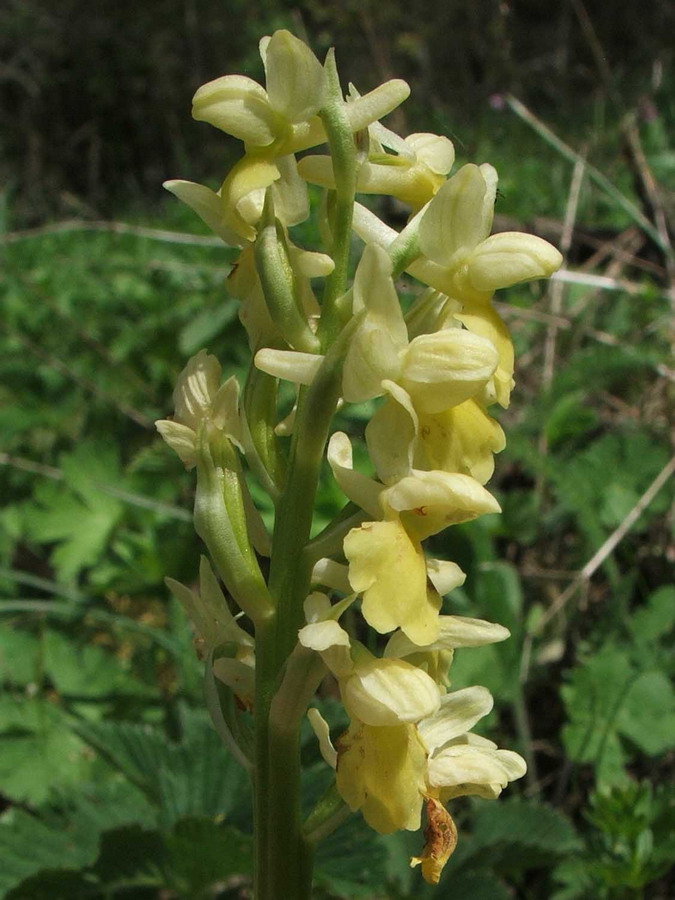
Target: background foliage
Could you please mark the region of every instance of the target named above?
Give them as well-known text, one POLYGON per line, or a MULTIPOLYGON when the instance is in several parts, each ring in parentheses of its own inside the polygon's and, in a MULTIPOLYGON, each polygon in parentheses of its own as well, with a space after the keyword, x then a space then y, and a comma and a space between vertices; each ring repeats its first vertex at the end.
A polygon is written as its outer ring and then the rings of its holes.
MULTIPOLYGON (((456 654, 453 686, 486 683, 497 699, 488 734, 528 756, 529 774, 500 803, 456 802, 461 842, 439 889, 424 888, 406 860, 419 849, 418 835, 379 839, 354 818, 323 848, 317 866, 317 897, 602 900, 672 897, 675 854, 675 757, 671 481, 673 258, 669 230, 675 193, 675 153, 667 138, 674 122, 670 4, 482 2, 339 5, 160 0, 147 5, 73 0, 14 0, 0 12, 3 204, 3 329, 0 358, 3 506, 0 516, 0 856, 0 896, 16 899, 246 897, 250 882, 249 802, 246 781, 221 748, 203 711, 200 668, 188 623, 161 583, 165 574, 194 582, 200 549, 190 525, 191 479, 156 437, 151 422, 168 412, 174 379, 188 357, 205 345, 222 359, 226 377, 248 364, 236 306, 223 287, 231 257, 175 201, 162 202, 159 184, 168 176, 216 180, 237 144, 188 118, 190 96, 199 83, 228 71, 260 76, 256 39, 282 25, 307 36, 318 53, 335 43, 342 70, 363 90, 394 74, 410 79, 414 95, 395 127, 452 135, 461 161, 492 161, 501 173, 498 226, 532 228, 563 246, 574 280, 514 289, 500 298, 519 350, 518 390, 504 421, 509 441, 492 482, 505 513, 449 530, 432 548, 468 571, 467 585, 447 600, 448 611, 502 621, 513 633, 506 644, 456 654), (570 157, 540 125, 543 119, 582 157, 570 157)), ((320 791, 327 772, 307 734, 307 800, 320 791)), ((320 512, 328 518, 342 503, 328 479, 320 496, 320 512)), ((365 424, 357 409, 342 427, 358 436, 365 424)))

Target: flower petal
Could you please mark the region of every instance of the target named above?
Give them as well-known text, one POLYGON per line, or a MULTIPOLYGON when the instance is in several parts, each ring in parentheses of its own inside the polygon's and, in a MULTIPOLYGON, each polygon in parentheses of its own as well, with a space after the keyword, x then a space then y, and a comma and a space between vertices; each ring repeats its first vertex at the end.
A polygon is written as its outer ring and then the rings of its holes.
POLYGON ((385 657, 401 658, 420 653, 451 650, 464 647, 477 647, 506 640, 510 635, 509 630, 498 624, 468 617, 450 616, 440 615, 439 620, 439 636, 434 642, 426 646, 416 645, 401 632, 393 634, 386 645, 384 653, 385 657))
POLYGON ((379 478, 386 484, 394 483, 411 472, 413 460, 413 447, 417 432, 418 418, 410 397, 404 389, 392 381, 384 380, 381 385, 389 393, 389 398, 375 413, 366 427, 365 435, 369 455, 374 465, 379 478))
POLYGON ((264 348, 256 353, 254 360, 255 366, 262 371, 275 377, 290 381, 294 383, 307 385, 311 384, 323 361, 324 356, 296 351, 275 350, 270 348, 264 348))
POLYGON ((350 675, 341 686, 343 701, 351 717, 373 726, 388 726, 406 723, 414 723, 432 715, 439 709, 440 695, 438 686, 424 671, 405 661, 393 659, 373 659, 365 663, 357 664, 350 675))
POLYGON ((328 723, 323 717, 318 709, 314 708, 310 708, 307 712, 307 716, 311 726, 319 742, 320 751, 322 756, 331 768, 336 769, 337 763, 337 752, 330 739, 330 731, 328 723))
POLYGON ((494 383, 495 400, 505 408, 509 407, 510 395, 514 385, 513 377, 515 364, 513 343, 507 327, 490 302, 472 304, 466 303, 462 312, 455 314, 455 318, 463 324, 470 332, 488 339, 497 350, 499 361, 493 377, 494 383))
POLYGON ((351 642, 347 633, 335 620, 329 619, 323 621, 310 623, 299 630, 298 638, 301 645, 320 654, 324 662, 337 678, 347 677, 353 668, 350 652, 351 642))
POLYGON ((353 590, 363 594, 362 612, 368 623, 380 633, 386 633, 400 627, 414 643, 427 644, 436 639, 438 632, 438 611, 441 599, 434 592, 427 592, 425 560, 421 545, 413 541, 401 523, 396 520, 383 522, 366 522, 360 528, 351 530, 344 540, 344 551, 350 563, 349 577, 353 590))
POLYGON ((410 87, 406 82, 400 79, 392 79, 379 86, 372 91, 346 104, 346 111, 352 132, 360 131, 366 128, 372 123, 384 117, 404 101, 410 94, 410 87))
POLYGON ((171 420, 159 420, 155 422, 155 426, 164 440, 179 457, 188 471, 194 467, 197 461, 196 452, 196 438, 195 431, 188 426, 171 420))
POLYGON ((253 146, 262 147, 271 144, 275 138, 279 126, 277 117, 270 104, 267 93, 259 84, 246 76, 236 75, 227 75, 213 80, 200 87, 194 95, 192 103, 192 116, 199 121, 205 121, 253 146))
POLYGON ((424 255, 435 263, 452 268, 468 255, 490 232, 493 214, 486 202, 492 190, 480 168, 472 163, 464 166, 442 186, 431 202, 420 223, 419 232, 420 246, 424 255))
POLYGON ((466 575, 455 562, 439 559, 427 559, 427 569, 428 577, 431 582, 440 595, 444 596, 464 583, 466 579, 466 575))
POLYGON ((474 793, 477 786, 487 786, 490 795, 495 796, 511 781, 522 777, 526 771, 526 764, 518 754, 507 750, 496 750, 482 746, 454 744, 442 750, 429 761, 429 782, 432 786, 440 788, 454 788, 453 796, 474 793))
POLYGON ((434 415, 420 414, 419 425, 418 454, 423 466, 415 456, 416 467, 466 474, 485 484, 491 477, 494 470, 494 454, 504 449, 505 443, 504 433, 498 422, 489 416, 485 409, 472 398, 434 415))
POLYGON ((404 142, 411 147, 416 155, 421 160, 436 174, 447 175, 452 168, 455 158, 455 151, 452 142, 446 137, 430 133, 416 133, 409 135, 404 142))
POLYGON ((474 479, 468 476, 437 471, 426 472, 415 470, 413 474, 402 479, 396 484, 384 490, 380 501, 384 508, 400 513, 405 518, 406 528, 420 540, 437 533, 449 525, 471 520, 482 514, 500 512, 500 507, 494 497, 474 479))
POLYGON ((176 179, 163 182, 162 186, 195 211, 211 230, 220 237, 228 245, 234 247, 241 247, 243 242, 240 236, 226 225, 225 221, 223 201, 220 196, 205 185, 183 180, 176 179))
POLYGON ((210 416, 212 401, 220 386, 221 366, 215 356, 208 354, 206 350, 202 350, 189 360, 185 367, 179 375, 173 394, 176 421, 189 426, 196 431, 203 418, 210 416))
POLYGON ((407 332, 397 293, 392 280, 392 263, 385 250, 374 244, 367 244, 355 273, 353 292, 353 307, 355 314, 366 310, 366 318, 352 340, 344 363, 343 396, 347 402, 359 402, 381 395, 383 379, 396 378, 400 368, 399 352, 408 344, 407 332))
POLYGON ((490 693, 485 687, 475 686, 444 695, 438 712, 419 723, 418 729, 420 735, 431 755, 456 737, 471 730, 477 722, 492 710, 494 702, 490 693))
POLYGON ((267 92, 270 103, 274 110, 292 123, 298 123, 308 119, 316 113, 324 103, 325 83, 325 73, 322 65, 307 45, 286 30, 277 30, 268 41, 261 42, 261 53, 265 67, 267 92))
POLYGON ((333 474, 338 484, 345 495, 375 519, 379 519, 383 513, 379 500, 383 486, 359 472, 353 469, 352 447, 348 436, 342 432, 336 432, 331 436, 327 451, 327 458, 333 474))
POLYGON ((418 412, 427 413, 439 413, 476 395, 492 376, 499 361, 498 353, 492 343, 485 338, 460 328, 447 328, 432 334, 425 334, 415 338, 405 351, 400 377, 400 385, 409 393, 418 412))
POLYGON ((368 824, 381 834, 388 834, 400 829, 417 830, 421 822, 422 795, 426 788, 425 779, 426 753, 413 725, 402 725, 376 728, 355 721, 337 743, 338 757, 336 781, 339 793, 353 811, 361 810, 368 824))
POLYGON ((562 263, 562 254, 548 242, 534 235, 516 232, 505 232, 490 236, 476 247, 469 260, 468 276, 471 284, 477 291, 490 292, 524 282, 549 276, 559 269, 562 263))

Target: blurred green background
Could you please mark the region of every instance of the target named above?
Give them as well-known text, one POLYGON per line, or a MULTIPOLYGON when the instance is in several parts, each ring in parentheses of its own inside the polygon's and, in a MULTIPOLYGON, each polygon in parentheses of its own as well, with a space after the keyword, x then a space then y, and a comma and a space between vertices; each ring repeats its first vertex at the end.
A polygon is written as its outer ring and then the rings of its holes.
MULTIPOLYGON (((334 44, 342 77, 364 91, 393 76, 408 79, 413 96, 387 123, 400 132, 435 131, 453 138, 460 163, 490 161, 501 173, 496 228, 532 230, 561 246, 566 257, 564 280, 504 291, 499 308, 513 331, 519 359, 513 406, 501 417, 509 439, 491 484, 505 513, 452 529, 432 542, 432 553, 458 561, 468 574, 466 586, 448 597, 445 611, 502 621, 513 633, 507 644, 456 654, 453 687, 486 683, 497 699, 484 733, 527 756, 530 770, 499 802, 455 802, 461 842, 438 889, 424 888, 406 861, 420 846, 419 834, 378 839, 355 818, 323 846, 317 866, 316 898, 451 898, 455 900, 671 899, 675 892, 675 738, 672 453, 675 147, 674 6, 666 0, 638 4, 477 0, 284 4, 280 2, 7 0, 0 10, 1 224, 0 455, 3 500, 0 528, 0 898, 245 898, 250 896, 250 813, 246 781, 222 750, 203 710, 200 669, 189 624, 162 584, 164 574, 194 583, 200 550, 189 520, 193 480, 156 436, 152 422, 170 411, 174 380, 189 356, 205 346, 220 357, 227 376, 248 366, 248 346, 224 284, 233 256, 160 186, 164 178, 181 177, 217 185, 240 152, 238 142, 190 118, 190 97, 201 83, 228 72, 263 79, 257 40, 283 26, 308 41, 320 57, 334 44)), ((307 802, 320 790, 327 774, 307 734, 307 802)), ((319 495, 318 525, 328 520, 344 502, 328 478, 319 495)), ((362 434, 366 413, 357 409, 340 426, 355 436, 362 434)), ((401 210, 385 204, 379 212, 400 226, 401 210)), ((327 696, 324 712, 339 729, 339 711, 327 696)), ((319 236, 305 227, 301 238, 313 246, 319 236)))

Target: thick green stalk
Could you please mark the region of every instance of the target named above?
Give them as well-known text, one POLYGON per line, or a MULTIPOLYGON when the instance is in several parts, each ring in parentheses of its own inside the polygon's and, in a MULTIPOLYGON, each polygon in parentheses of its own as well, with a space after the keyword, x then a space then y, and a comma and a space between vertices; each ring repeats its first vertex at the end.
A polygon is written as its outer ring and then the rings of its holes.
POLYGON ((341 318, 338 300, 345 291, 347 283, 357 171, 357 149, 345 108, 333 52, 329 51, 326 61, 326 70, 328 89, 328 100, 320 114, 328 139, 336 185, 335 192, 335 203, 332 220, 333 244, 331 251, 335 267, 326 282, 323 300, 319 333, 324 351, 335 338, 344 323, 341 318))
POLYGON ((303 834, 300 803, 301 793, 300 729, 304 708, 280 717, 273 703, 304 620, 303 605, 310 588, 312 563, 303 552, 310 538, 316 493, 330 425, 340 395, 342 366, 347 344, 357 323, 343 328, 345 316, 339 301, 346 291, 356 177, 356 147, 346 115, 333 54, 326 61, 329 99, 321 115, 329 140, 336 180, 332 254, 336 267, 326 283, 320 327, 321 342, 326 358, 310 387, 301 389, 286 479, 277 505, 270 563, 269 589, 274 603, 274 614, 256 630, 256 753, 255 788, 256 870, 255 900, 311 900, 313 844, 303 834))
POLYGON ((272 546, 269 587, 275 606, 271 619, 256 630, 256 855, 256 900, 307 900, 311 895, 311 845, 303 836, 300 806, 301 775, 299 731, 302 716, 281 726, 271 718, 272 703, 281 682, 285 664, 296 644, 298 630, 303 623, 303 603, 310 589, 311 566, 302 553, 310 535, 316 491, 330 424, 338 400, 341 380, 340 347, 334 345, 311 386, 303 391, 299 403, 287 480, 277 510, 272 546))

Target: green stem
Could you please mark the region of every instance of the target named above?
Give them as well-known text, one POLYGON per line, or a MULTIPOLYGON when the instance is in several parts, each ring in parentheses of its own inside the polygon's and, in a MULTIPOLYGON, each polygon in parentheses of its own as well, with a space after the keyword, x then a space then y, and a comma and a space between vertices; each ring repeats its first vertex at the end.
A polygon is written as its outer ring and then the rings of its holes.
POLYGON ((349 502, 328 525, 307 544, 304 552, 307 559, 311 562, 312 566, 320 559, 324 557, 330 557, 342 550, 344 538, 350 530, 361 525, 368 515, 353 502, 349 502))
POLYGON ((344 341, 338 341, 328 354, 312 385, 301 393, 287 479, 277 510, 272 546, 269 587, 275 606, 274 615, 256 630, 256 894, 256 900, 307 900, 311 895, 311 844, 303 837, 300 804, 301 776, 299 735, 302 713, 285 722, 272 715, 274 698, 280 686, 285 665, 296 645, 298 630, 304 622, 303 603, 310 589, 311 566, 302 553, 310 535, 315 498, 329 427, 339 396, 344 341))
POLYGON ((308 900, 311 896, 312 866, 312 845, 303 834, 300 803, 301 792, 300 727, 306 705, 306 697, 287 716, 279 715, 279 703, 283 704, 284 689, 276 706, 274 702, 286 668, 295 664, 290 658, 296 645, 298 630, 304 624, 303 605, 310 588, 312 564, 303 552, 310 538, 316 492, 329 430, 341 390, 342 362, 357 320, 343 328, 348 314, 340 300, 347 286, 356 175, 356 147, 346 113, 333 53, 327 58, 328 101, 320 114, 329 140, 336 180, 332 254, 336 268, 326 281, 319 334, 326 357, 311 386, 300 391, 287 475, 277 506, 270 564, 269 590, 274 604, 274 614, 256 629, 256 763, 255 788, 256 871, 255 900, 308 900))
POLYGON ((336 185, 332 223, 333 243, 331 251, 335 267, 325 284, 319 333, 324 350, 330 345, 344 324, 338 301, 346 289, 348 276, 352 226, 357 174, 357 149, 343 98, 333 52, 329 51, 326 61, 326 70, 329 99, 320 114, 328 139, 336 185))

